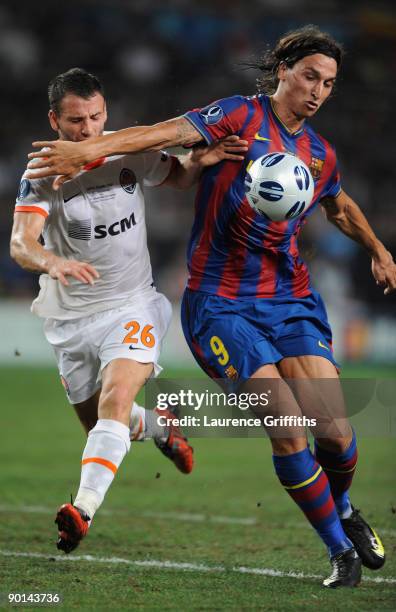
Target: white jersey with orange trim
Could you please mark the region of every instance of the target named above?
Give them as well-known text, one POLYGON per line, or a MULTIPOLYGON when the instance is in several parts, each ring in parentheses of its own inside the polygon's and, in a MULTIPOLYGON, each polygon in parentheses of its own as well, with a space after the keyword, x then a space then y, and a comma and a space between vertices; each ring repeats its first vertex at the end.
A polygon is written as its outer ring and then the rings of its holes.
POLYGON ((75 319, 105 310, 119 307, 127 303, 148 297, 156 292, 153 283, 150 259, 147 246, 143 186, 158 186, 168 177, 172 164, 172 157, 164 152, 150 152, 135 155, 111 156, 90 164, 77 176, 64 184, 57 192, 52 189, 53 177, 41 179, 29 179, 22 177, 15 208, 15 212, 36 212, 46 217, 43 232, 45 248, 64 258, 88 262, 96 268, 100 276, 93 286, 84 284, 70 276, 66 287, 46 274, 40 275, 40 291, 32 306, 32 311, 40 317, 59 319, 75 319))

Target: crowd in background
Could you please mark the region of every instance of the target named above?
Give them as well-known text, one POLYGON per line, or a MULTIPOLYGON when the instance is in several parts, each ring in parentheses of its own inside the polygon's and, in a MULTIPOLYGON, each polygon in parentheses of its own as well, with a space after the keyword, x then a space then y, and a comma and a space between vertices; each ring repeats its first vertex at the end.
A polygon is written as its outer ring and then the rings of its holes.
MULTIPOLYGON (((334 95, 314 120, 315 127, 336 146, 345 190, 355 198, 388 248, 396 255, 396 236, 394 182, 395 145, 394 112, 396 105, 396 19, 392 2, 342 2, 338 0, 253 0, 249 2, 221 0, 182 1, 178 0, 99 0, 59 3, 42 0, 38 3, 1 2, 0 11, 1 146, 0 151, 0 296, 28 297, 36 291, 37 278, 19 269, 9 258, 8 246, 15 196, 32 139, 53 137, 47 122, 47 83, 54 75, 78 65, 98 75, 105 85, 109 112, 108 129, 116 129, 137 124, 148 124, 180 114, 187 110, 236 93, 248 95, 255 93, 256 71, 243 68, 244 62, 274 43, 281 33, 311 22, 328 31, 345 45, 347 55, 334 95)), ((305 228, 301 246, 306 260, 310 262, 317 286, 334 308, 350 309, 369 318, 371 310, 391 316, 396 302, 392 296, 386 300, 371 278, 368 255, 344 237, 317 212, 305 228)), ((174 301, 180 297, 185 281, 185 251, 191 222, 193 195, 162 189, 148 193, 147 222, 156 284, 174 301)))

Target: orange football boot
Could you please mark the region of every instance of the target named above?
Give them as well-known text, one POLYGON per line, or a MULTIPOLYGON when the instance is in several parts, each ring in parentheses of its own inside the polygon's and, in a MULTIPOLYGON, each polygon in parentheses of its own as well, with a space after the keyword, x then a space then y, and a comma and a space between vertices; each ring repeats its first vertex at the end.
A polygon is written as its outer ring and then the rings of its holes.
POLYGON ((58 535, 57 548, 64 551, 65 553, 69 553, 75 549, 86 535, 90 524, 90 518, 73 505, 69 503, 67 504, 63 504, 59 509, 56 516, 55 522, 58 526, 59 531, 58 535))
POLYGON ((154 439, 154 443, 165 456, 169 458, 182 473, 188 474, 192 471, 194 463, 193 454, 193 448, 188 444, 188 440, 182 433, 179 427, 173 422, 179 418, 169 410, 156 408, 155 412, 167 419, 169 432, 167 440, 162 440, 154 439))

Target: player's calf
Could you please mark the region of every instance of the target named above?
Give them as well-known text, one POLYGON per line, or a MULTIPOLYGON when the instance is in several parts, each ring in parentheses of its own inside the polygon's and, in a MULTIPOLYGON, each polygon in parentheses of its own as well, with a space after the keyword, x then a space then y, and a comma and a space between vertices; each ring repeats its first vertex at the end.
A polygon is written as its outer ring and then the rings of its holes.
POLYGON ((325 472, 328 478, 332 495, 339 515, 341 519, 348 518, 352 513, 352 508, 348 492, 351 486, 356 469, 358 456, 356 438, 355 434, 352 430, 352 437, 348 446, 342 450, 338 449, 334 446, 331 450, 322 446, 331 442, 331 440, 315 440, 315 457, 325 472))
POLYGON ((327 477, 320 465, 316 462, 307 446, 304 450, 284 456, 273 455, 274 466, 279 479, 289 495, 301 509, 326 546, 331 558, 337 557, 344 552, 353 548, 353 544, 348 538, 343 529, 335 507, 327 477))
POLYGON ((376 531, 363 519, 358 510, 353 507, 350 501, 348 492, 356 469, 357 459, 357 448, 355 432, 352 432, 352 438, 349 446, 340 452, 334 450, 324 449, 321 445, 321 440, 315 442, 315 457, 325 471, 329 481, 331 490, 344 532, 353 544, 364 565, 373 570, 379 569, 385 564, 385 553, 383 545, 376 531))
POLYGON ((90 431, 83 454, 80 484, 74 505, 92 518, 102 502, 118 470, 119 466, 130 448, 129 429, 126 425, 111 419, 99 419, 95 427, 90 431))

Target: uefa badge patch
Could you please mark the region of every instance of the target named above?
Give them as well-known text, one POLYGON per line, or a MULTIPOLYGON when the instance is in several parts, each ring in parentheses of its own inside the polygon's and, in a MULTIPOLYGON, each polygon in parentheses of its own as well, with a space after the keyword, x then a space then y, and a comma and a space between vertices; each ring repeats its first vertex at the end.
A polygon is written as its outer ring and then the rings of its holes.
POLYGON ((216 124, 220 122, 224 115, 223 111, 221 107, 216 105, 214 106, 208 107, 204 109, 200 112, 200 116, 203 118, 204 122, 208 125, 212 125, 216 124))
POLYGON ((123 190, 129 194, 133 194, 135 191, 137 182, 135 174, 129 169, 123 168, 120 173, 120 177, 119 177, 121 188, 122 186, 123 190))
POLYGON ((21 200, 26 198, 29 194, 30 193, 31 185, 30 181, 27 179, 22 179, 20 183, 17 198, 17 200, 21 200))

